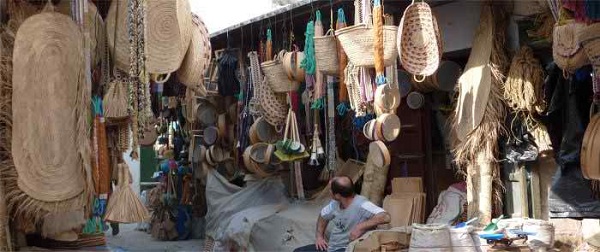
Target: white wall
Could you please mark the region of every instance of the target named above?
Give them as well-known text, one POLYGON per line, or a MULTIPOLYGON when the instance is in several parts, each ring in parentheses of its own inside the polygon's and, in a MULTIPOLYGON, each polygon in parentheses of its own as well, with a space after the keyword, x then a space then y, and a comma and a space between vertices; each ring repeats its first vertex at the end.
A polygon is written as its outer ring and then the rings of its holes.
POLYGON ((481 3, 478 1, 459 1, 433 8, 433 11, 437 19, 439 28, 442 34, 444 50, 445 52, 449 52, 466 49, 470 48, 476 31, 479 24, 481 3))

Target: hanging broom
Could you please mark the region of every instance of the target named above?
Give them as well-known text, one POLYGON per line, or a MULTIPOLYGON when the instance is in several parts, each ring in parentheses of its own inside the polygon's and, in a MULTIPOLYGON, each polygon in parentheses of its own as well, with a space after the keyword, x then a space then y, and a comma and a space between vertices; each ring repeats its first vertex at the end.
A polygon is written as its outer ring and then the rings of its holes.
MULTIPOLYGON (((311 108, 321 110, 325 107, 325 100, 324 102, 325 90, 326 88, 324 82, 324 75, 319 71, 315 71, 315 81, 313 102, 311 108)), ((313 44, 312 48, 314 52, 314 37, 322 37, 324 34, 324 30, 323 25, 321 19, 321 13, 318 9, 315 14, 316 18, 314 25, 314 33, 311 41, 313 44)), ((313 59, 311 60, 314 61, 316 66, 317 63, 314 57, 314 53, 312 55, 313 59)))
POLYGON ((104 220, 109 222, 118 223, 137 223, 147 221, 150 216, 149 212, 130 186, 131 178, 129 168, 126 163, 121 163, 118 166, 119 177, 118 175, 118 185, 110 199, 109 199, 104 220))
MULTIPOLYGON (((338 70, 339 78, 339 90, 338 95, 339 103, 337 107, 337 111, 340 116, 344 116, 350 109, 348 101, 348 91, 345 77, 345 69, 348 63, 348 58, 339 41, 340 40, 336 40, 337 44, 337 51, 339 63, 339 72, 338 70)), ((345 15, 343 9, 339 7, 338 12, 338 18, 336 24, 336 30, 339 30, 347 26, 345 15)))

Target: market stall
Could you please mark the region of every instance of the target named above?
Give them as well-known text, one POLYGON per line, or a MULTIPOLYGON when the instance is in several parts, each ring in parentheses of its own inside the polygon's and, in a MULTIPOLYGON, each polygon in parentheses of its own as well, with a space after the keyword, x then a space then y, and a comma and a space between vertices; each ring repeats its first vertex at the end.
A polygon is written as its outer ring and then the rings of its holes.
POLYGON ((377 0, 333 1, 303 0, 210 35, 201 17, 191 13, 189 0, 65 1, 1 0, 0 93, 0 251, 28 245, 62 249, 105 245, 105 232, 119 223, 138 223, 154 240, 169 241, 206 238, 206 250, 261 250, 286 251, 314 242, 315 219, 329 198, 328 181, 335 176, 346 175, 355 182, 355 191, 390 213, 391 221, 350 244, 348 251, 452 250, 456 251, 505 248, 550 249, 561 243, 565 250, 581 246, 598 246, 598 228, 586 226, 575 231, 587 237, 572 244, 560 235, 564 218, 598 219, 600 215, 600 114, 600 83, 599 74, 600 8, 596 1, 546 0, 524 1, 427 1, 377 0), (130 185, 141 180, 140 192, 130 185), (131 160, 139 160, 140 166, 131 166, 131 160))

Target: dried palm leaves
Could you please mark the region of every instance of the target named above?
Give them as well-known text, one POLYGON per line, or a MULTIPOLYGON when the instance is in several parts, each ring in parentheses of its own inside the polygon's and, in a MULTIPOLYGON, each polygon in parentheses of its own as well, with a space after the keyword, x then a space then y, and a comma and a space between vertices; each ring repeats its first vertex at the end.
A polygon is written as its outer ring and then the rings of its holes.
MULTIPOLYGON (((506 112, 502 100, 502 85, 504 81, 503 71, 504 73, 508 65, 508 58, 505 50, 506 34, 505 35, 507 15, 503 7, 491 2, 482 4, 481 20, 479 30, 474 41, 473 47, 491 47, 492 50, 486 65, 490 70, 487 74, 492 75, 487 78, 471 78, 459 84, 459 90, 465 85, 470 86, 487 85, 483 81, 489 81, 489 96, 483 112, 481 122, 462 139, 458 139, 454 151, 457 164, 466 171, 468 189, 467 194, 469 218, 478 216, 480 223, 490 222, 494 206, 497 210, 502 203, 501 192, 502 188, 499 171, 500 168, 496 158, 498 151, 498 140, 503 131, 503 123, 506 112), (495 35, 492 40, 477 38, 489 33, 490 29, 495 35), (466 83, 475 81, 480 83, 466 83)), ((472 50, 469 61, 481 61, 482 55, 477 54, 486 52, 484 50, 478 51, 472 50)), ((457 118, 454 117, 454 128, 459 131, 457 118)))

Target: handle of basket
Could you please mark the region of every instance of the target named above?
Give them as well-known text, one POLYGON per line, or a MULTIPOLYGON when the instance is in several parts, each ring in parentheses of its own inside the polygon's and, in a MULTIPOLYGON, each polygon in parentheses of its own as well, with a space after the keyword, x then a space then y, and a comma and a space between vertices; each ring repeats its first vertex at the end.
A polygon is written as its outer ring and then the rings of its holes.
POLYGON ((335 36, 334 34, 335 32, 333 28, 331 28, 326 32, 325 36, 335 36))
POLYGON ((414 75, 413 78, 414 81, 418 83, 423 83, 421 82, 425 81, 426 77, 427 76, 421 75, 420 74, 421 78, 418 78, 417 75, 414 75))
POLYGON ((595 105, 597 104, 592 103, 590 109, 590 113, 589 115, 590 119, 597 113, 600 111, 600 105, 595 105))
POLYGON ((155 83, 159 84, 163 84, 170 78, 171 74, 172 73, 167 73, 169 74, 163 75, 161 75, 165 77, 163 79, 159 79, 159 76, 162 76, 158 74, 154 75, 154 73, 151 77, 151 78, 155 83))

